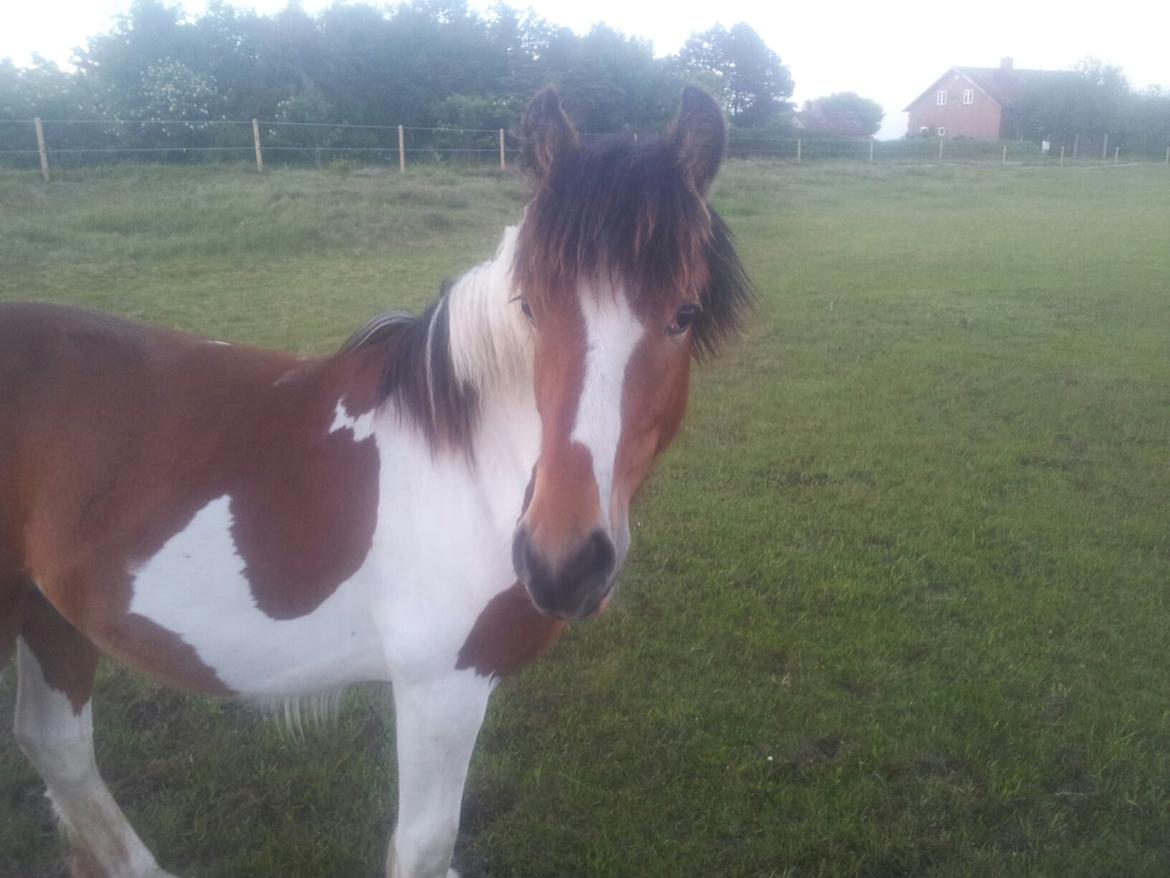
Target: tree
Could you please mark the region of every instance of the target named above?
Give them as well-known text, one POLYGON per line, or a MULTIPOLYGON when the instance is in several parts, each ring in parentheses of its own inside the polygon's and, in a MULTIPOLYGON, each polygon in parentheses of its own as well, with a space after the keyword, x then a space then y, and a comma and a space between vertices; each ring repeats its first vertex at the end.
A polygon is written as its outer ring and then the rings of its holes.
POLYGON ((786 100, 792 95, 794 84, 789 70, 782 62, 778 54, 769 48, 755 30, 741 22, 727 30, 720 25, 691 37, 680 52, 677 61, 683 71, 694 75, 720 98, 733 123, 745 127, 759 127, 775 122, 792 110, 786 100))
POLYGON ((635 130, 655 126, 668 119, 682 84, 677 84, 666 66, 654 58, 652 46, 648 41, 624 35, 605 25, 596 25, 586 36, 578 37, 565 27, 550 37, 547 47, 538 60, 538 68, 547 80, 558 85, 563 93, 566 109, 584 132, 613 132, 627 128, 635 130))
POLYGON ((880 128, 885 112, 877 102, 860 96, 854 92, 838 92, 828 96, 806 101, 801 116, 805 128, 811 132, 843 136, 873 136, 880 128))

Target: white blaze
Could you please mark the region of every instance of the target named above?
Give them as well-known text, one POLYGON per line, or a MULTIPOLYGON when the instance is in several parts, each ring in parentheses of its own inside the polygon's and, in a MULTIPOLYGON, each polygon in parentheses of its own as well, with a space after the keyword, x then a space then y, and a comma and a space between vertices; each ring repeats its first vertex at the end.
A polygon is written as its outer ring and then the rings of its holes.
POLYGON ((622 432, 622 402, 626 370, 630 359, 644 332, 644 328, 620 291, 602 290, 599 295, 587 290, 579 298, 585 323, 587 344, 584 382, 571 439, 584 445, 590 452, 602 510, 611 536, 613 524, 608 519, 618 447, 622 432))

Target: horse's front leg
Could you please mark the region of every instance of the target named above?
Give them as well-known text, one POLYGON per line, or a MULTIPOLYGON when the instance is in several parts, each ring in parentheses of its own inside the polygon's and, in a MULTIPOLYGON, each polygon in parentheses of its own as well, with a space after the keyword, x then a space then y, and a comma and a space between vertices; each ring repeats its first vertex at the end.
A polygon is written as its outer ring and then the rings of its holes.
POLYGON ((422 682, 394 682, 399 784, 399 816, 388 855, 387 878, 446 878, 457 874, 449 869, 459 824, 461 802, 469 761, 492 688, 489 680, 469 670, 451 672, 422 682))

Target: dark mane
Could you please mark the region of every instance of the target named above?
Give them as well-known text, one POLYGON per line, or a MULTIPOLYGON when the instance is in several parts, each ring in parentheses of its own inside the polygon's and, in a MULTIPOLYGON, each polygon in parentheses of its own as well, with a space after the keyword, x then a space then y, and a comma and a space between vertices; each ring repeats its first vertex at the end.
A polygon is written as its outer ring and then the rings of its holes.
POLYGON ((381 359, 378 404, 392 397, 420 428, 433 449, 449 448, 469 451, 479 408, 477 391, 456 375, 451 356, 449 322, 446 293, 449 288, 445 283, 440 299, 418 316, 400 312, 390 312, 377 316, 350 336, 338 352, 342 356, 366 350, 375 350, 381 359))
POLYGON ((692 294, 703 304, 703 312, 694 324, 694 349, 699 356, 714 351, 722 337, 737 328, 753 293, 727 226, 687 182, 668 143, 658 138, 639 142, 621 138, 608 138, 588 144, 553 169, 528 207, 518 241, 513 275, 526 296, 533 297, 560 295, 575 288, 578 282, 603 276, 633 284, 636 296, 692 294))

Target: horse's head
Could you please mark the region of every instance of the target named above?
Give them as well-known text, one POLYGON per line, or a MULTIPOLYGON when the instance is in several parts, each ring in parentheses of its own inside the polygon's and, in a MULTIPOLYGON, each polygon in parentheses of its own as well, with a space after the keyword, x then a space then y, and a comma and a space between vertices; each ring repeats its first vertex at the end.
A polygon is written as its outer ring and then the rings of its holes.
POLYGON ((628 506, 656 457, 675 436, 685 411, 691 357, 712 350, 722 335, 734 327, 750 291, 725 226, 704 199, 721 161, 725 139, 724 115, 711 97, 696 88, 685 89, 680 112, 666 137, 647 140, 609 139, 583 145, 551 88, 538 94, 523 120, 524 153, 538 186, 520 227, 513 273, 523 297, 517 304, 531 319, 535 337, 535 396, 542 423, 541 453, 530 482, 513 544, 514 569, 540 610, 568 619, 593 614, 604 605, 629 548, 628 506))

